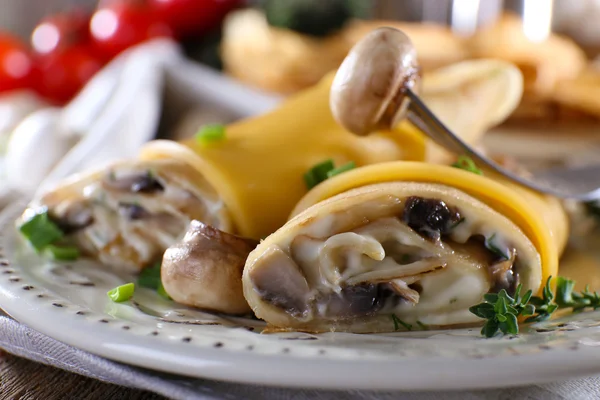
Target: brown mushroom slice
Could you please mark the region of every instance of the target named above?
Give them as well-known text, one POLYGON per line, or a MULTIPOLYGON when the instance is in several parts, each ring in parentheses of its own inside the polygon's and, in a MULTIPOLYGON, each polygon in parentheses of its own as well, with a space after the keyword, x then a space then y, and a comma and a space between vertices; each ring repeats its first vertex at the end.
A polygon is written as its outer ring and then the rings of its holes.
POLYGON ((479 322, 477 317, 468 311, 469 307, 481 302, 484 294, 497 291, 508 284, 509 293, 516 282, 504 279, 516 272, 525 290, 538 290, 541 280, 541 259, 533 243, 512 221, 466 193, 446 185, 398 181, 364 186, 341 193, 306 209, 266 239, 248 256, 243 277, 244 294, 256 315, 275 327, 317 332, 335 330, 358 332, 382 332, 395 330, 391 314, 410 324, 444 326, 479 322), (509 262, 504 262, 505 254, 511 254, 509 262))
POLYGON ((161 268, 161 280, 165 290, 173 300, 182 304, 204 309, 230 314, 242 314, 247 313, 251 310, 243 296, 241 278, 243 269, 247 256, 256 246, 259 242, 253 240, 229 234, 197 221, 192 221, 182 241, 170 247, 165 251, 161 268))
POLYGON ((286 310, 286 312, 298 317, 305 316, 308 311, 307 304, 309 293, 309 286, 306 279, 295 262, 277 246, 273 246, 266 249, 263 256, 267 261, 267 267, 258 270, 251 277, 254 286, 259 293, 271 303, 286 310))

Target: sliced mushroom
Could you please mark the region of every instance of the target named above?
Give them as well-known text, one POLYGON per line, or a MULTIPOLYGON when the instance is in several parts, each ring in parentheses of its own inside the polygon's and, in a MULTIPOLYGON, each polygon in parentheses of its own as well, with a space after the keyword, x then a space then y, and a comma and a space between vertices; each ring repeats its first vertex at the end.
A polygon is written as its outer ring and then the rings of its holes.
POLYGON ((387 295, 378 284, 365 283, 357 285, 344 287, 339 293, 329 293, 317 300, 318 306, 323 314, 328 318, 337 319, 356 318, 375 314, 382 309, 387 295))
POLYGON ((410 288, 406 282, 400 279, 390 281, 390 286, 394 292, 403 298, 407 301, 413 304, 418 304, 420 296, 418 291, 414 290, 415 289, 410 288))
POLYGON ((243 314, 251 311, 243 295, 241 278, 246 259, 250 251, 254 249, 259 242, 226 233, 197 221, 192 221, 188 230, 182 241, 168 248, 164 253, 161 271, 161 279, 165 290, 173 300, 186 305, 209 310, 231 314, 243 314))
POLYGON ((103 179, 102 183, 104 187, 110 190, 127 191, 134 193, 145 193, 147 194, 164 191, 164 185, 160 183, 158 179, 149 171, 143 174, 137 173, 115 178, 113 170, 103 179))
POLYGON ((461 216, 458 211, 450 207, 443 201, 436 199, 427 199, 415 196, 407 197, 402 220, 419 233, 433 240, 439 240, 441 236, 450 232, 451 228, 461 221, 461 216))
POLYGON ((308 299, 310 290, 306 279, 296 263, 285 253, 279 247, 275 246, 267 249, 263 255, 266 262, 261 268, 254 269, 250 277, 256 291, 264 300, 296 317, 304 316, 308 311, 308 299))
POLYGON ((510 251, 510 257, 507 259, 503 259, 494 264, 490 265, 489 269, 494 285, 492 292, 498 292, 503 289, 507 290, 510 294, 514 293, 519 280, 518 273, 514 270, 514 266, 517 254, 516 253, 516 249, 512 248, 510 251))

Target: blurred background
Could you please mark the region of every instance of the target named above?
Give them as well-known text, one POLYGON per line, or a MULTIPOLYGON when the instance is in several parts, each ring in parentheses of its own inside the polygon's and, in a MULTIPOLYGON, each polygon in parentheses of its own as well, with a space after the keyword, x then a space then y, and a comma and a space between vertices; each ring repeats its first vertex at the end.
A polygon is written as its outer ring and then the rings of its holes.
MULTIPOLYGON (((520 139, 532 133, 536 142, 550 135, 542 154, 564 153, 576 132, 584 137, 579 149, 600 137, 600 72, 596 59, 600 52, 600 0, 193 0, 0 0, 0 180, 7 176, 14 186, 27 179, 32 189, 74 148, 85 149, 70 158, 84 160, 99 143, 106 143, 103 158, 131 156, 142 143, 158 136, 178 139, 191 136, 202 122, 225 123, 267 110, 287 96, 311 86, 338 66, 352 46, 374 28, 391 25, 403 30, 414 41, 423 73, 474 58, 498 58, 518 65, 524 77, 524 95, 518 108, 499 129, 517 133, 520 139), (28 160, 38 156, 41 140, 56 151, 33 180, 28 160), (87 148, 78 142, 91 137, 87 148), (124 145, 124 137, 134 138, 124 145)), ((518 146, 509 137, 486 135, 489 148, 516 151, 532 146, 518 146)), ((72 168, 61 170, 59 177, 84 165, 71 163, 72 168)))
MULTIPOLYGON (((226 69, 243 81, 276 92, 291 92, 313 83, 320 73, 302 71, 302 66, 295 68, 295 79, 307 82, 278 82, 262 83, 260 75, 250 70, 264 68, 266 61, 256 66, 246 65, 247 71, 237 71, 238 59, 254 56, 262 46, 262 56, 282 57, 278 65, 275 61, 269 67, 294 69, 282 59, 293 57, 293 52, 310 59, 310 46, 321 44, 318 51, 325 49, 337 32, 345 33, 339 40, 356 40, 351 37, 357 31, 350 28, 354 19, 378 21, 405 21, 415 28, 415 40, 427 47, 424 52, 440 52, 438 60, 432 60, 435 67, 445 63, 443 59, 450 50, 443 45, 451 44, 456 52, 465 51, 451 35, 466 41, 495 25, 497 32, 485 38, 489 48, 494 40, 522 47, 524 42, 545 43, 554 34, 564 35, 581 49, 588 59, 593 59, 600 51, 600 0, 292 0, 0 0, 0 30, 19 38, 37 66, 37 90, 52 101, 63 103, 71 98, 74 92, 99 68, 124 49, 156 36, 171 36, 182 44, 189 57, 221 70, 225 57, 226 69), (57 70, 61 68, 82 78, 76 83, 74 78, 61 90, 44 86, 44 70, 57 70), (266 17, 265 21, 252 14, 228 16, 245 7, 253 7, 266 17), (506 19, 507 14, 520 19, 520 24, 506 19), (418 29, 419 22, 425 26, 445 29, 418 29), (283 33, 296 33, 297 37, 286 37, 283 33), (314 43, 306 43, 306 39, 312 39, 314 43), (223 31, 227 35, 223 44, 223 31)), ((337 62, 335 55, 321 52, 323 69, 337 62)), ((505 49, 498 49, 496 56, 509 57, 505 49)), ((338 54, 347 49, 337 42, 338 54)), ((264 76, 262 80, 273 80, 274 76, 264 76)), ((556 59, 556 63, 565 64, 564 60, 556 59)), ((559 47, 553 56, 561 55, 559 47)), ((0 49, 10 47, 6 42, 0 49)), ((462 56, 455 53, 453 60, 462 56)))
MULTIPOLYGON (((152 37, 169 36, 181 43, 189 57, 217 69, 224 67, 230 74, 251 85, 275 92, 290 93, 313 83, 322 75, 321 70, 327 70, 336 65, 351 43, 372 24, 357 28, 356 19, 376 21, 405 21, 425 59, 426 67, 436 67, 464 57, 490 56, 525 59, 524 53, 535 50, 529 59, 553 58, 556 64, 567 64, 562 57, 566 45, 549 39, 554 34, 563 35, 592 60, 600 50, 600 0, 266 0, 0 0, 0 31, 17 37, 31 57, 13 57, 12 68, 17 69, 27 61, 33 61, 37 82, 7 82, 0 90, 5 91, 15 86, 32 85, 45 97, 55 102, 64 103, 100 68, 121 51, 152 37), (458 43, 478 36, 479 31, 487 33, 478 43, 458 43), (544 43, 548 49, 525 48, 528 43, 544 43), (254 70, 280 68, 280 74, 259 73, 254 70), (239 12, 243 7, 253 7, 262 15, 239 12), (62 75, 61 70, 72 79, 47 78, 46 75, 62 75), (502 43, 496 54, 491 54, 493 41, 502 43), (302 65, 301 59, 318 63, 312 67, 302 65), (244 68, 238 67, 242 59, 248 61, 244 68), (431 53, 439 52, 437 59, 432 59, 431 53), (267 61, 264 57, 280 58, 267 61), (490 27, 496 28, 492 35, 490 27)), ((14 46, 15 42, 0 44, 0 50, 14 46)), ((540 73, 536 67, 525 72, 540 73)))

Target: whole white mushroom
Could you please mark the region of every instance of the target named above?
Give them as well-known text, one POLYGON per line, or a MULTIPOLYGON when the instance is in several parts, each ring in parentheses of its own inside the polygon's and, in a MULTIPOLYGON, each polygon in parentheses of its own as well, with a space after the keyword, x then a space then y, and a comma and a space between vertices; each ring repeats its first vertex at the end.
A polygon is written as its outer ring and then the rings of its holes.
POLYGON ((360 135, 366 135, 378 129, 390 128, 404 118, 408 102, 405 96, 405 89, 418 90, 420 69, 417 62, 417 53, 408 36, 398 29, 386 27, 375 30, 368 34, 353 47, 337 71, 330 92, 330 107, 336 121, 351 132, 360 135))

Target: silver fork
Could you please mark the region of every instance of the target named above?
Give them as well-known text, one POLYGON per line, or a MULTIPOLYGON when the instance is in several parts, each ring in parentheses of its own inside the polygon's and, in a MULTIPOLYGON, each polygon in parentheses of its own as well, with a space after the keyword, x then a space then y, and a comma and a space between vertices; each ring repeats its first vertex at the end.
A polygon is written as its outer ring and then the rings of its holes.
POLYGON ((406 89, 406 94, 410 100, 408 112, 408 119, 436 143, 448 150, 457 154, 465 154, 478 164, 489 168, 517 183, 537 191, 566 199, 573 199, 583 201, 588 201, 600 199, 600 164, 596 165, 580 167, 554 167, 537 171, 527 171, 527 176, 518 175, 504 168, 479 152, 466 143, 443 124, 427 107, 416 94, 409 89, 406 89))

